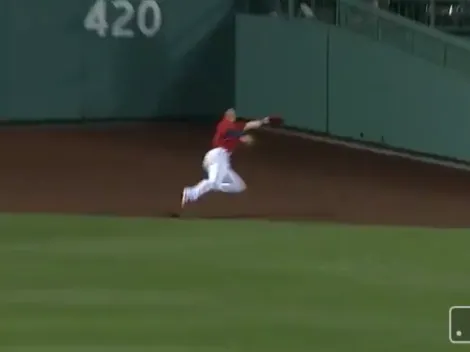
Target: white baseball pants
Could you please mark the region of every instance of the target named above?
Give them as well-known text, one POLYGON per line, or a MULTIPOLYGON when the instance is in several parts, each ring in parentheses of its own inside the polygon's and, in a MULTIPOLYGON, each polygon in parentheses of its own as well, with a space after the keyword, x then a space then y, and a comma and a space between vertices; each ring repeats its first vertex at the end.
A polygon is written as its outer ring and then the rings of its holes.
POLYGON ((245 183, 241 177, 232 169, 230 161, 230 154, 225 148, 215 148, 207 152, 203 160, 203 168, 207 174, 207 178, 201 181, 196 185, 187 189, 189 198, 194 201, 206 193, 212 191, 217 191, 229 193, 238 193, 244 191, 246 187, 245 183))

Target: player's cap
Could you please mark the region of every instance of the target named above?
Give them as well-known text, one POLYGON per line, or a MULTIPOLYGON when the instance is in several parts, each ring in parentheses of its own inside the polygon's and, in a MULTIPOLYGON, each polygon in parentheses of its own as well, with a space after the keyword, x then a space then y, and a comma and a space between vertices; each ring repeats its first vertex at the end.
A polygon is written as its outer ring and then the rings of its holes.
POLYGON ((229 115, 236 116, 236 112, 234 108, 230 108, 226 110, 225 115, 229 115))

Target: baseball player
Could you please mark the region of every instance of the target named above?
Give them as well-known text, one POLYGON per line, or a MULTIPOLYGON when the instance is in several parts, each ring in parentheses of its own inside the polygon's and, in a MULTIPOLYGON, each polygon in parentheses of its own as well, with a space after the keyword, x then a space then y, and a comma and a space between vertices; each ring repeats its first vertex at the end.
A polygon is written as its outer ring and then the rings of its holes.
POLYGON ((245 132, 256 129, 270 122, 270 118, 266 117, 262 119, 247 122, 237 121, 236 113, 234 109, 229 109, 225 113, 222 119, 217 125, 215 134, 212 140, 212 149, 205 154, 203 161, 203 167, 207 174, 207 177, 194 186, 184 188, 182 193, 181 202, 182 208, 189 202, 193 202, 197 200, 205 194, 211 191, 217 191, 229 193, 238 193, 245 190, 246 186, 242 178, 232 169, 230 159, 231 155, 237 146, 241 143, 248 145, 253 144, 253 137, 245 132))

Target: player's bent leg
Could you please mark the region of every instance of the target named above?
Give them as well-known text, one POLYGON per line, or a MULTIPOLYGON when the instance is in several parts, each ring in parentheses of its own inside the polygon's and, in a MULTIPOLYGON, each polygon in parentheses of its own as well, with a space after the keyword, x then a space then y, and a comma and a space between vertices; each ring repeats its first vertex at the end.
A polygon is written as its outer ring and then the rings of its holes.
POLYGON ((238 193, 242 192, 246 189, 246 185, 242 178, 232 169, 230 169, 225 176, 222 183, 219 186, 219 190, 223 192, 230 193, 238 193))
POLYGON ((195 201, 205 194, 211 191, 218 191, 222 180, 225 176, 227 168, 222 164, 212 164, 207 167, 208 178, 201 181, 196 185, 192 187, 187 187, 184 191, 186 194, 186 201, 195 201))

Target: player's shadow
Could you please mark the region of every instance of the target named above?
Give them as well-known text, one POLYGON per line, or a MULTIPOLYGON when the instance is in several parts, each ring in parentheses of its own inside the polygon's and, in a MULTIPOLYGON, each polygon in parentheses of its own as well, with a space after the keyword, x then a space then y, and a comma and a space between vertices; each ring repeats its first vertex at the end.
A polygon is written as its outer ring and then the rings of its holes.
POLYGON ((255 220, 277 222, 293 222, 291 221, 299 222, 316 221, 333 222, 338 220, 336 216, 332 213, 326 212, 313 212, 302 214, 303 213, 289 214, 248 214, 240 213, 236 214, 218 215, 206 215, 202 216, 196 215, 181 216, 181 218, 192 219, 235 220, 255 220))

